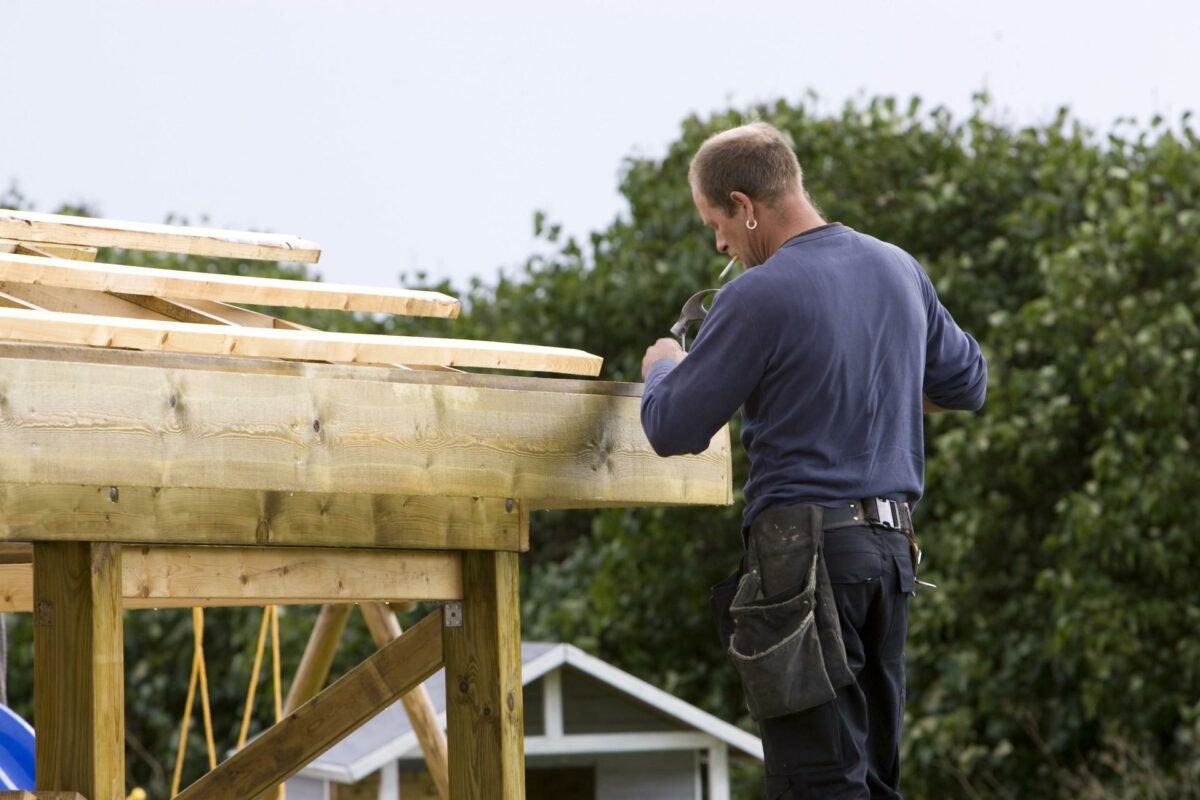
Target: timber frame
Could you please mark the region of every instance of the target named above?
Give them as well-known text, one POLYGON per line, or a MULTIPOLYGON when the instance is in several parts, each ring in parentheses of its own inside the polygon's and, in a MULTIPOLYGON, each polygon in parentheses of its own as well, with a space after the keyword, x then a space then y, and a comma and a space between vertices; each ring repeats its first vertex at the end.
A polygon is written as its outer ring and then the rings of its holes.
POLYGON ((529 548, 529 513, 542 508, 731 503, 729 432, 721 430, 704 454, 662 460, 653 453, 639 426, 640 385, 460 372, 463 365, 595 375, 600 360, 580 351, 456 340, 323 334, 231 304, 245 302, 454 317, 458 301, 433 293, 262 281, 90 264, 98 246, 315 263, 317 245, 294 237, 123 223, 0 210, 0 609, 34 613, 38 791, 79 793, 90 800, 124 800, 122 613, 127 608, 326 603, 288 698, 288 716, 180 794, 188 800, 260 797, 392 702, 402 698, 417 728, 422 680, 444 665, 448 677, 447 735, 421 743, 442 794, 465 800, 524 797, 518 555, 529 548), (361 603, 379 652, 323 690, 335 646, 352 603, 361 603), (404 633, 384 602, 450 601, 404 633))

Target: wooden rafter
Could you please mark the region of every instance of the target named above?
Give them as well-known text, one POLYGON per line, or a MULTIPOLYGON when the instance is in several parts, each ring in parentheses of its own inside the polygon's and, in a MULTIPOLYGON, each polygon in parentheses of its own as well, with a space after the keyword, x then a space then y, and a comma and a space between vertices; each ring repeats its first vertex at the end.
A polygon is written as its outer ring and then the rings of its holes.
POLYGON ((22 241, 131 249, 210 256, 307 263, 316 263, 321 255, 317 244, 295 236, 134 222, 0 209, 0 237, 22 241))
POLYGON ((67 313, 0 308, 0 339, 57 344, 216 355, 233 355, 277 359, 294 359, 348 363, 387 363, 505 369, 593 376, 599 374, 602 358, 574 349, 469 340, 299 330, 232 328, 202 324, 67 313))
POLYGON ((433 291, 365 287, 306 281, 251 277, 105 264, 90 264, 68 259, 0 253, 0 281, 159 297, 170 297, 261 305, 387 313, 415 316, 456 317, 460 307, 458 299, 433 291))
POLYGON ((98 252, 96 247, 23 242, 10 239, 0 239, 0 253, 14 253, 54 258, 65 258, 80 261, 94 261, 98 252))

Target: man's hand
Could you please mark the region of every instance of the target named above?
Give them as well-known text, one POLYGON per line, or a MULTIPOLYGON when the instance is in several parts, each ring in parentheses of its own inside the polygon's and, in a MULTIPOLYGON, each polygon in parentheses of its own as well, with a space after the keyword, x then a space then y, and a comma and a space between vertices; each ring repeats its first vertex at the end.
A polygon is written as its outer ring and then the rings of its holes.
POLYGON ((671 338, 660 338, 646 350, 642 363, 642 376, 644 380, 652 365, 657 361, 665 359, 678 363, 685 357, 686 353, 676 340, 671 338))

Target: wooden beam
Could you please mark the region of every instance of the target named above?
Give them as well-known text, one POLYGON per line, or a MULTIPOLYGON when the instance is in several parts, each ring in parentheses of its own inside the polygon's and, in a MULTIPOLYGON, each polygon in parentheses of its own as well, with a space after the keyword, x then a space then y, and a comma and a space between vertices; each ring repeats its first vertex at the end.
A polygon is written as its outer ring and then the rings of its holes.
MULTIPOLYGON (((427 769, 441 800, 450 800, 447 739, 428 693, 422 684, 403 696, 401 700, 424 757, 427 769)), ((392 608, 381 603, 366 603, 359 606, 376 646, 382 648, 402 634, 401 627, 392 608)))
POLYGON ((37 785, 38 790, 77 791, 94 800, 125 800, 123 635, 121 595, 121 549, 118 544, 82 543, 42 543, 34 546, 34 657, 37 679, 34 684, 34 710, 38 733, 36 741, 37 785))
POLYGON ((290 714, 321 691, 327 682, 329 673, 353 606, 349 604, 324 604, 315 623, 296 673, 292 681, 284 706, 284 715, 290 714))
POLYGON ((96 291, 27 284, 0 280, 0 292, 40 309, 42 313, 62 313, 92 315, 164 322, 171 318, 116 296, 96 291))
MULTIPOLYGON (((24 564, 28 565, 32 564, 33 547, 31 543, 13 542, 2 542, 0 545, 0 564, 6 565, 11 564, 24 564)), ((30 598, 32 590, 30 585, 30 598)))
POLYGON ((486 800, 490 798, 524 798, 523 715, 520 644, 519 569, 516 554, 477 552, 464 554, 464 595, 460 627, 446 627, 445 642, 448 741, 449 749, 450 793, 455 800, 486 800))
POLYGON ((198 309, 194 304, 166 298, 132 294, 126 294, 114 292, 112 296, 150 311, 154 312, 163 318, 181 322, 204 324, 231 325, 236 324, 223 317, 198 309))
POLYGON ((274 328, 275 317, 213 301, 195 300, 187 300, 131 294, 113 293, 117 297, 157 312, 175 321, 205 324, 242 325, 249 327, 274 328))
POLYGON ((0 541, 87 541, 91 538, 130 543, 252 546, 401 548, 427 550, 475 549, 516 550, 522 546, 522 518, 517 505, 510 512, 506 500, 490 498, 409 497, 400 495, 342 494, 211 489, 163 489, 140 487, 0 483, 0 541))
POLYGON ((0 209, 0 237, 22 241, 104 247, 259 260, 316 263, 321 255, 317 244, 295 236, 134 222, 0 209))
POLYGON ((0 612, 30 612, 33 608, 33 573, 32 560, 28 563, 0 563, 0 612))
POLYGON ((618 387, 605 395, 605 384, 567 383, 571 387, 592 386, 585 392, 555 391, 555 382, 497 381, 497 389, 473 376, 364 369, 365 380, 341 378, 311 363, 300 376, 155 368, 14 359, 0 368, 0 481, 13 483, 268 489, 279 491, 497 497, 529 500, 530 509, 556 505, 728 504, 732 499, 728 431, 722 428, 703 455, 660 458, 647 442, 640 421, 640 398, 618 387))
POLYGON ((8 294, 0 288, 0 308, 20 308, 34 310, 38 310, 40 307, 28 301, 16 296, 8 294))
MULTIPOLYGON (((247 606, 330 603, 402 602, 408 600, 444 600, 461 598, 461 563, 457 552, 313 548, 148 547, 126 545, 123 550, 123 604, 126 609, 247 606)), ((24 552, 0 550, 0 612, 30 612, 33 607, 33 559, 19 560, 24 552)))
POLYGON ((197 781, 177 796, 178 800, 223 800, 252 797, 285 780, 434 673, 443 664, 442 615, 440 608, 261 735, 246 747, 197 781))
POLYGON ((575 349, 485 341, 280 329, 224 328, 210 325, 84 314, 0 308, 0 339, 58 344, 214 355, 237 355, 258 358, 279 358, 352 363, 392 363, 501 369, 597 376, 603 359, 575 349))
MULTIPOLYGON (((344 378, 392 383, 465 386, 518 391, 536 390, 559 394, 590 394, 641 398, 643 384, 599 381, 582 378, 547 377, 443 371, 436 375, 413 374, 407 370, 399 370, 385 363, 374 365, 296 361, 240 357, 236 355, 209 355, 127 350, 0 340, 0 359, 38 360, 131 367, 137 366, 165 370, 195 370, 228 373, 255 374, 302 377, 344 378)), ((224 308, 244 311, 271 321, 275 318, 225 304, 224 308)), ((239 319, 230 321, 249 327, 253 325, 239 319)))
POLYGON ((462 594, 461 560, 457 553, 432 551, 368 550, 340 548, 134 547, 125 547, 123 591, 127 607, 181 607, 197 605, 241 605, 282 604, 302 597, 308 603, 455 599, 462 594))
POLYGON ((21 255, 31 255, 46 258, 60 258, 84 262, 95 262, 98 252, 97 248, 73 245, 68 245, 37 243, 17 242, 15 248, 11 251, 21 255))
POLYGON ((434 291, 360 286, 309 281, 232 275, 123 265, 81 263, 77 260, 22 254, 19 247, 16 253, 0 255, 0 280, 96 291, 273 306, 385 313, 415 316, 456 318, 461 305, 456 298, 434 291))
POLYGON ((22 242, 10 239, 0 239, 0 253, 16 253, 24 255, 35 255, 54 258, 65 258, 79 261, 94 262, 98 252, 96 247, 22 242))

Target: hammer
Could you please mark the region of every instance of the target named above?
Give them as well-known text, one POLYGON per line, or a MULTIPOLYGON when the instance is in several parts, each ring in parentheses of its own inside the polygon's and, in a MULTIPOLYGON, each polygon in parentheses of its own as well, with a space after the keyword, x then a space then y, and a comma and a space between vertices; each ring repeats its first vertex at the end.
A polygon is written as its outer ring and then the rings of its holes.
MULTIPOLYGON (((704 305, 704 301, 716 293, 718 289, 706 289, 696 293, 687 300, 682 309, 678 320, 670 329, 671 334, 679 339, 683 349, 687 350, 687 332, 692 323, 702 323, 709 311, 704 305)), ((718 277, 718 282, 724 279, 738 259, 734 258, 727 264, 718 277)))
POLYGON ((718 289, 704 289, 691 296, 683 306, 678 320, 670 329, 671 334, 680 340, 680 344, 685 351, 687 348, 687 332, 692 323, 702 323, 709 310, 703 305, 704 301, 716 293, 718 289))

